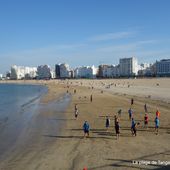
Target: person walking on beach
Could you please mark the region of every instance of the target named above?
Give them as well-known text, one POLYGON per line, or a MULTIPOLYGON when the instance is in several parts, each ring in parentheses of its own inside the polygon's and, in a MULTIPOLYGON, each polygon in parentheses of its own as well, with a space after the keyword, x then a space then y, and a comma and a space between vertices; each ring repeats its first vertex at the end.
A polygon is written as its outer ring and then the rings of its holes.
POLYGON ((89 137, 89 133, 90 127, 87 121, 85 121, 83 125, 84 137, 89 137))
POLYGON ((159 119, 160 115, 160 111, 157 109, 156 113, 156 117, 158 117, 159 119))
POLYGON ((156 136, 158 134, 159 124, 159 119, 156 115, 155 122, 155 128, 156 136))
POLYGON ((137 125, 133 117, 131 123, 131 128, 132 136, 136 135, 135 136, 138 134, 137 133, 137 125))
POLYGON ((106 116, 106 121, 105 125, 108 132, 108 129, 110 125, 110 120, 108 116, 106 116))
POLYGON ((135 104, 134 103, 134 99, 132 97, 131 101, 131 105, 135 104))
POLYGON ((77 104, 75 104, 75 110, 78 110, 77 104))
POLYGON ((128 110, 129 116, 129 120, 131 120, 133 116, 133 112, 131 108, 128 110))
POLYGON ((146 103, 145 102, 144 109, 145 113, 148 113, 148 111, 146 103))
POLYGON ((148 124, 149 118, 147 113, 145 113, 144 120, 144 127, 147 128, 148 128, 148 124))
POLYGON ((75 105, 75 119, 77 119, 78 115, 78 108, 76 103, 75 105))
POLYGON ((78 110, 79 109, 75 110, 75 119, 77 119, 78 115, 78 110))
POLYGON ((118 139, 120 135, 120 129, 119 120, 115 114, 115 127, 116 135, 116 139, 118 139))
POLYGON ((92 94, 90 97, 90 101, 92 102, 93 98, 92 94))

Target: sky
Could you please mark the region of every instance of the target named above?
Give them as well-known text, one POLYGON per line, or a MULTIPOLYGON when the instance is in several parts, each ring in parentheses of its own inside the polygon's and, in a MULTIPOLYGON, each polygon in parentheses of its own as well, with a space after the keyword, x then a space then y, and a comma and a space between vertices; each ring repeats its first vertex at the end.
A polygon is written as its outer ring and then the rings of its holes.
POLYGON ((4 73, 10 69, 11 65, 32 66, 47 64, 53 68, 56 63, 68 63, 71 67, 93 65, 97 66, 100 64, 118 64, 120 58, 135 56, 138 60, 139 63, 144 62, 151 63, 164 58, 170 58, 170 50, 169 46, 170 42, 170 0, 0 0, 0 73, 4 73))

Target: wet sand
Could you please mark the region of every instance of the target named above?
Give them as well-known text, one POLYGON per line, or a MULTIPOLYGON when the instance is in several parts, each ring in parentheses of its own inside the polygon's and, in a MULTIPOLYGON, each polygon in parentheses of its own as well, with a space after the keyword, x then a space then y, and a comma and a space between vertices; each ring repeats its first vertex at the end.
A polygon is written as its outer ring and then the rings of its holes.
MULTIPOLYGON (((58 114, 61 114, 62 111, 56 112, 52 112, 47 109, 39 115, 42 119, 36 117, 30 126, 32 128, 25 131, 30 136, 29 140, 25 139, 28 143, 27 147, 24 146, 19 149, 14 150, 7 159, 0 163, 0 169, 6 169, 19 170, 26 169, 30 170, 34 169, 43 170, 47 169, 52 170, 79 170, 85 167, 89 170, 101 169, 105 170, 120 169, 160 169, 163 167, 159 165, 138 165, 132 164, 132 160, 153 160, 170 161, 170 107, 168 99, 170 95, 170 79, 155 79, 131 80, 128 79, 124 80, 85 80, 53 81, 45 82, 49 89, 49 92, 43 100, 42 98, 42 103, 47 104, 55 99, 60 97, 67 92, 72 94, 72 99, 68 108, 65 112, 63 118, 58 118, 58 114), (136 137, 132 137, 130 130, 131 123, 128 119, 128 115, 127 111, 130 107, 130 100, 133 96, 134 100, 134 103, 133 107, 135 120, 141 123, 138 129, 136 137), (121 107, 123 111, 120 121, 120 138, 116 140, 114 125, 114 116, 121 107), (158 107, 161 113, 160 120, 160 128, 158 136, 154 132, 154 124, 155 112, 158 107), (145 102, 147 103, 149 112, 149 128, 147 129, 143 128, 144 106, 145 102), (89 122, 91 129, 89 138, 83 138, 82 126, 85 119, 89 122), (111 123, 108 133, 105 128, 105 115, 110 115, 111 123), (79 113, 78 120, 74 120, 74 107, 75 103, 78 104, 79 113), (156 92, 156 99, 149 93, 153 87, 157 88, 156 92), (52 123, 53 120, 49 121, 50 118, 54 119, 55 118, 58 123, 64 124, 59 127, 52 123), (116 82, 117 86, 114 88, 112 84, 108 89, 108 85, 116 82), (93 102, 90 102, 90 95, 93 94, 93 102), (162 91, 166 89, 166 99, 162 91), (34 128, 35 124, 39 124, 39 128, 34 128), (124 87, 130 82, 131 83, 130 87, 124 87), (126 88, 134 90, 127 90, 126 95, 124 91, 126 88), (141 86, 149 90, 149 92, 141 88, 141 86), (62 133, 58 133, 58 128, 62 128, 59 131, 62 133), (73 93, 76 88, 76 94, 73 93), (104 93, 100 93, 102 89, 104 93)), ((24 142, 24 139, 19 140, 24 142)), ((166 167, 168 170, 169 166, 166 167)))
MULTIPOLYGON (((37 156, 42 153, 48 152, 49 145, 51 145, 55 142, 50 138, 46 138, 54 133, 59 134, 61 129, 65 123, 64 121, 59 121, 65 119, 64 113, 70 102, 71 98, 70 94, 62 94, 61 96, 62 91, 58 92, 56 90, 55 95, 58 94, 56 99, 51 99, 51 89, 49 91, 41 100, 37 99, 36 101, 32 102, 21 108, 20 117, 16 116, 9 124, 7 120, 4 124, 6 130, 0 136, 1 140, 0 153, 0 169, 18 169, 18 165, 24 160, 22 159, 29 156, 30 160, 35 158, 37 156), (48 102, 46 101, 48 97, 48 102), (10 128, 15 127, 12 129, 10 128), (11 131, 9 132, 7 130, 11 131)), ((21 169, 26 169, 23 166, 21 169)))

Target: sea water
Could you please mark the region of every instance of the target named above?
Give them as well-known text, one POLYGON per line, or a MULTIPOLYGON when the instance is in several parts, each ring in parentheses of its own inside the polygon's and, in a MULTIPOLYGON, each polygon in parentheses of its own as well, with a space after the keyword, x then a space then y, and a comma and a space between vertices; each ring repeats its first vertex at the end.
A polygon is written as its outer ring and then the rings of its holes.
POLYGON ((38 105, 40 97, 48 90, 45 86, 35 85, 28 85, 8 84, 0 84, 0 157, 4 152, 10 148, 17 139, 20 133, 29 120, 33 114, 35 114, 34 110, 36 110, 36 106, 38 105), (27 108, 31 108, 32 109, 27 109, 27 108))

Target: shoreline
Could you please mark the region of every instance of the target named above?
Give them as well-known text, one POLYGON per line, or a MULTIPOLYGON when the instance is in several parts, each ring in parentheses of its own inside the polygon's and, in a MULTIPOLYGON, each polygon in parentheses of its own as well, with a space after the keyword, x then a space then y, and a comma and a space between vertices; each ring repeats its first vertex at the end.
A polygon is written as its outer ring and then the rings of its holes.
MULTIPOLYGON (((66 109, 66 105, 68 105, 68 96, 66 99, 65 95, 60 95, 59 99, 58 96, 56 100, 50 100, 52 99, 47 100, 46 97, 50 94, 46 87, 42 87, 45 85, 37 84, 35 84, 44 88, 42 95, 42 89, 40 94, 37 99, 37 97, 33 99, 31 99, 31 102, 29 101, 21 105, 20 111, 21 112, 16 114, 20 114, 20 118, 18 120, 17 116, 14 121, 10 121, 10 125, 6 124, 6 126, 15 126, 17 120, 23 126, 21 131, 18 135, 17 133, 16 141, 1 155, 1 159, 0 168, 8 169, 9 162, 16 159, 14 157, 18 157, 28 150, 23 148, 27 147, 26 148, 33 143, 34 145, 42 138, 40 134, 41 131, 47 127, 44 128, 43 125, 48 126, 53 126, 48 123, 48 119, 45 119, 50 115, 46 115, 45 111, 46 113, 48 110, 48 114, 51 114, 51 117, 55 114, 57 113, 57 117, 59 118, 63 118, 65 116, 59 112, 63 111, 62 112, 66 109), (34 133, 34 130, 39 131, 36 137, 34 133), (33 138, 37 138, 34 142, 33 138), (34 129, 33 127, 35 127, 35 130, 34 129), (20 121, 22 120, 23 122, 20 121)), ((62 129, 63 123, 59 122, 56 125, 57 129, 62 129)), ((35 85, 33 84, 25 84, 19 83, 19 85, 35 85)), ((50 120, 53 121, 55 125, 55 119, 54 120, 50 120)), ((16 86, 16 83, 12 83, 12 85, 15 84, 16 86)), ((18 124, 17 127, 15 128, 18 128, 18 124)), ((59 133, 59 130, 58 131, 57 133, 59 133)))
MULTIPOLYGON (((14 170, 19 170, 25 168, 30 170, 34 169, 43 170, 47 169, 52 170, 52 169, 71 170, 79 170, 85 167, 91 170, 100 169, 105 169, 109 170, 116 169, 132 169, 146 168, 146 166, 134 165, 132 164, 132 160, 157 160, 166 161, 170 160, 169 152, 170 145, 168 141, 170 140, 170 122, 169 124, 170 117, 169 113, 170 107, 167 102, 162 104, 158 101, 154 101, 148 97, 147 102, 150 111, 149 116, 149 129, 147 130, 143 128, 143 117, 144 115, 143 106, 147 99, 140 97, 136 97, 135 99, 133 108, 135 112, 135 119, 141 123, 141 126, 138 128, 137 137, 132 137, 130 130, 131 123, 128 119, 127 111, 130 106, 130 100, 131 96, 117 95, 111 93, 111 92, 103 90, 103 94, 100 89, 92 88, 93 81, 85 81, 90 86, 81 86, 81 84, 76 82, 85 82, 83 81, 75 80, 75 82, 70 80, 68 81, 50 81, 46 84, 49 88, 49 92, 43 100, 46 104, 53 101, 55 105, 55 99, 63 94, 67 92, 72 94, 72 99, 66 111, 60 114, 64 114, 63 118, 55 121, 62 123, 64 126, 59 129, 60 134, 56 133, 57 128, 54 124, 49 135, 41 136, 42 141, 47 141, 44 147, 40 141, 38 148, 38 152, 32 145, 29 152, 24 154, 24 158, 19 156, 15 159, 8 163, 7 170, 10 166, 14 170), (116 140, 113 119, 119 108, 123 110, 120 120, 121 132, 119 140, 116 140), (160 123, 161 125, 159 135, 155 135, 154 130, 154 125, 155 111, 158 106, 161 112, 160 123), (85 139, 83 137, 82 125, 86 119, 90 124, 91 129, 89 138, 85 139), (109 115, 111 122, 111 126, 107 133, 105 126, 105 115, 109 115), (79 113, 78 120, 75 120, 74 115, 74 103, 78 104, 79 113), (93 102, 90 102, 90 95, 93 94, 93 102), (74 94, 74 89, 76 89, 76 93, 74 94)), ((43 114, 43 116, 54 116, 54 113, 48 113, 48 109, 43 114)), ((155 166, 149 165, 148 164, 147 169, 155 169, 155 166)), ((50 119, 48 123, 52 124, 54 120, 50 119)), ((49 124, 47 124, 47 133, 48 129, 49 124)))

